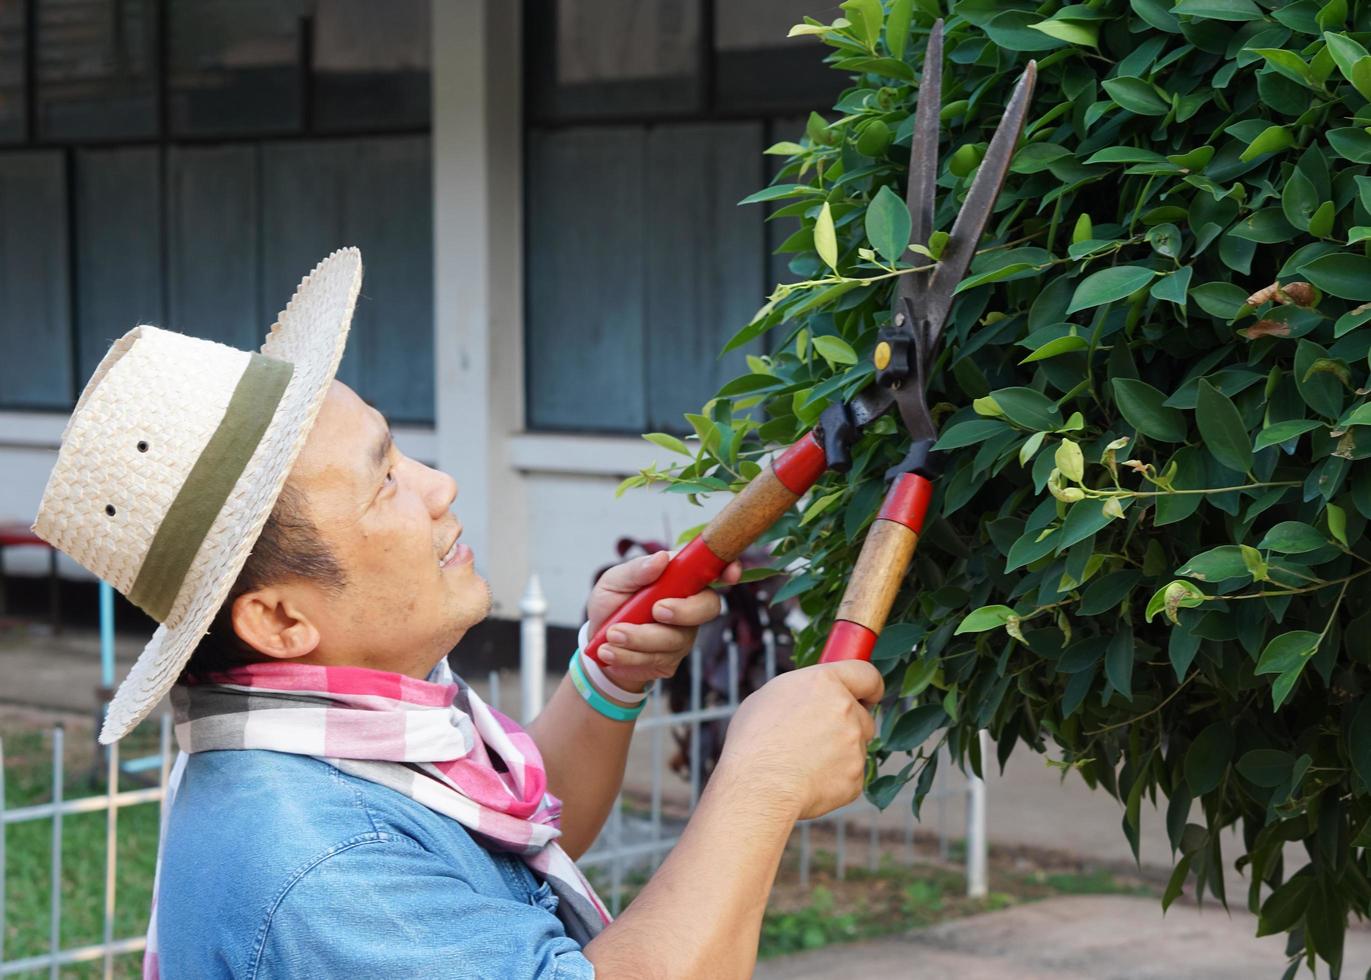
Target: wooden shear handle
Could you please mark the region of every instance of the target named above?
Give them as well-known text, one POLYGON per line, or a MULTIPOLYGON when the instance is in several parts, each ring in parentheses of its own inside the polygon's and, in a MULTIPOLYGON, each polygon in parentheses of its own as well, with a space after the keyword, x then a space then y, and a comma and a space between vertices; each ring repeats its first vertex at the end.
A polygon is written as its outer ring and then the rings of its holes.
POLYGON ((821 657, 821 663, 850 659, 869 660, 916 548, 932 494, 932 483, 920 474, 906 473, 897 478, 890 488, 877 518, 868 532, 821 657))
POLYGON ((675 556, 657 581, 635 594, 601 625, 583 652, 595 660, 609 628, 620 623, 645 623, 653 621, 652 608, 659 599, 688 597, 700 591, 716 580, 726 566, 738 557, 812 486, 828 466, 824 450, 812 430, 776 458, 770 468, 757 475, 686 547, 675 556))

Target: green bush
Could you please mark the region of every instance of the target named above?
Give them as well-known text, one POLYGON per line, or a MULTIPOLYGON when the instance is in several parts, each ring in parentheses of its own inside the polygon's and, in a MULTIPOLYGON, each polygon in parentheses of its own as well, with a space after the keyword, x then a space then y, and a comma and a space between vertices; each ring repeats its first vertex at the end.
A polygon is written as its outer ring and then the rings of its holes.
MULTIPOLYGON (((764 451, 796 440, 828 405, 870 382, 875 329, 888 317, 892 281, 938 253, 943 237, 908 248, 903 193, 923 43, 935 15, 947 17, 938 228, 948 229, 1018 74, 1036 57, 1040 77, 1025 135, 970 277, 956 302, 929 385, 946 461, 930 525, 874 657, 890 687, 874 758, 915 751, 903 774, 874 779, 868 793, 886 803, 903 780, 931 785, 936 731, 961 763, 979 769, 977 729, 992 732, 1001 762, 1021 742, 1118 798, 1135 852, 1143 799, 1162 807, 1176 865, 1166 904, 1187 884, 1224 900, 1222 865, 1237 858, 1263 933, 1290 932, 1291 974, 1317 954, 1338 969, 1346 920, 1370 907, 1371 781, 1371 549, 1363 538, 1371 507, 1371 404, 1367 402, 1371 301, 1371 10, 1346 0, 1099 0, 1083 6, 998 0, 849 1, 841 21, 797 27, 828 47, 831 66, 854 77, 829 120, 814 114, 803 136, 767 151, 787 159, 773 185, 750 197, 799 227, 783 245, 797 280, 779 287, 730 347, 769 333, 770 350, 690 419, 699 442, 648 437, 692 456, 684 465, 631 478, 692 494, 737 488, 758 472, 764 451), (1222 853, 1220 830, 1239 824, 1244 853, 1222 853), (1303 843, 1308 863, 1288 868, 1281 859, 1286 842, 1303 843)), ((779 565, 801 564, 785 591, 814 619, 799 638, 801 659, 816 657, 884 488, 882 473, 908 446, 889 416, 857 443, 851 473, 829 474, 771 536, 779 565)))

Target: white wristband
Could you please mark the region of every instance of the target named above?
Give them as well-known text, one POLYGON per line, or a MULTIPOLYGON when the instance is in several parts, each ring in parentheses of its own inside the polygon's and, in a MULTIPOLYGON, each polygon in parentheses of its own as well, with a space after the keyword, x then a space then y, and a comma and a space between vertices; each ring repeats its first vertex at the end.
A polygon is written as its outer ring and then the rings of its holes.
POLYGON ((641 692, 630 692, 617 685, 607 677, 599 663, 583 652, 589 641, 588 622, 582 625, 578 634, 578 649, 576 655, 580 657, 582 668, 593 685, 603 694, 629 705, 640 704, 648 698, 651 687, 641 692))

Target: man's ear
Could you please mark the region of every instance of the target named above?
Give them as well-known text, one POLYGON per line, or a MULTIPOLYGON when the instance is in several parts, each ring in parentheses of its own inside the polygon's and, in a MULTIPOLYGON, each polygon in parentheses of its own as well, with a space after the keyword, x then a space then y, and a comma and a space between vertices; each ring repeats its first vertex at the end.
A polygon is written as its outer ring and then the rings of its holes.
POLYGON ((299 605, 278 588, 270 586, 262 589, 245 593, 234 600, 231 612, 232 627, 240 638, 260 654, 277 659, 290 660, 309 655, 317 648, 321 634, 299 605))

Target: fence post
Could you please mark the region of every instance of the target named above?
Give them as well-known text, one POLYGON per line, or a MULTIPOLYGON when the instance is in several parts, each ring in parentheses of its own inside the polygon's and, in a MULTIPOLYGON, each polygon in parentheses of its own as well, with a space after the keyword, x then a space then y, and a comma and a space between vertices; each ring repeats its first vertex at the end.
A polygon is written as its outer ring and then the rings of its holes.
MULTIPOLYGON (((967 896, 973 898, 984 898, 988 893, 987 856, 987 845, 985 825, 985 789, 984 780, 968 772, 967 798, 966 868, 967 884, 967 896)), ((981 760, 988 758, 986 732, 982 730, 977 733, 981 760)))
POLYGON ((544 687, 546 672, 546 624, 547 602, 541 589, 538 575, 534 572, 530 577, 524 594, 519 603, 521 614, 520 672, 522 701, 521 706, 522 720, 526 725, 535 718, 544 704, 544 687))

